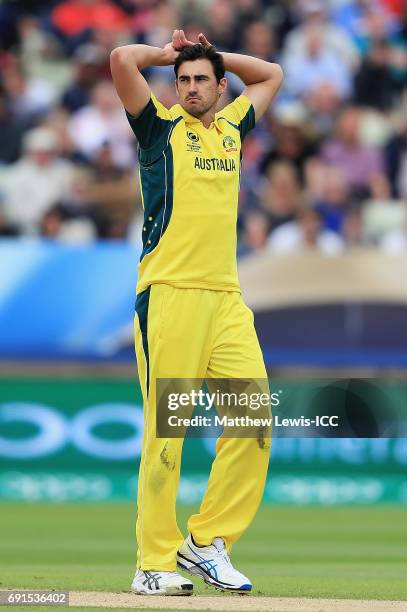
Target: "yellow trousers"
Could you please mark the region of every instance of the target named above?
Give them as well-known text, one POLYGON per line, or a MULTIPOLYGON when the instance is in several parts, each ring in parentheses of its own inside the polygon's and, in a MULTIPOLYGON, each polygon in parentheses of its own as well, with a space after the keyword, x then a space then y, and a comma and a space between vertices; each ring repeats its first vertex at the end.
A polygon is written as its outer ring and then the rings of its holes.
MULTIPOLYGON (((238 292, 225 292, 194 288, 188 289, 162 284, 154 284, 136 297, 135 342, 139 376, 142 389, 144 405, 144 433, 138 485, 138 507, 136 533, 138 547, 137 566, 144 570, 174 571, 176 567, 176 553, 184 539, 176 521, 176 499, 179 480, 183 440, 178 438, 156 438, 156 378, 248 378, 267 379, 267 374, 253 322, 253 315, 238 292)), ((195 541, 202 545, 209 545, 217 535, 223 538, 229 551, 254 518, 262 498, 268 468, 271 440, 267 437, 262 445, 254 438, 226 438, 220 437, 217 441, 215 458, 212 465, 208 486, 198 513, 190 517, 187 526, 195 541)))

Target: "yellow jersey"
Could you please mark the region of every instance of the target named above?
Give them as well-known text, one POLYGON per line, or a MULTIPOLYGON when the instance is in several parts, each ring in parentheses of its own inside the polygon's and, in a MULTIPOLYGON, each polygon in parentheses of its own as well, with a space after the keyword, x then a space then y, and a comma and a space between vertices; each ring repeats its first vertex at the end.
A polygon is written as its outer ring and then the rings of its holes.
POLYGON ((236 261, 238 199, 241 164, 241 145, 246 134, 255 124, 254 110, 250 100, 242 94, 215 115, 213 123, 207 128, 178 104, 168 109, 152 94, 148 104, 137 118, 127 113, 128 120, 139 144, 140 184, 144 210, 143 247, 138 270, 137 294, 154 284, 161 283, 183 288, 198 288, 227 291, 240 291, 236 261))

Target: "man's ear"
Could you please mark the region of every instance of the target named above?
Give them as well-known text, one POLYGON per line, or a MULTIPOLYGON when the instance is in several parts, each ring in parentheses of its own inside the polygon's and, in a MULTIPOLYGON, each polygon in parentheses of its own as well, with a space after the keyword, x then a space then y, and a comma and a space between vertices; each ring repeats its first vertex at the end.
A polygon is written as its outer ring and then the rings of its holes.
POLYGON ((218 88, 219 97, 226 91, 227 87, 227 81, 226 77, 224 77, 219 81, 218 88))
POLYGON ((177 95, 179 98, 178 84, 177 77, 174 82, 177 95))

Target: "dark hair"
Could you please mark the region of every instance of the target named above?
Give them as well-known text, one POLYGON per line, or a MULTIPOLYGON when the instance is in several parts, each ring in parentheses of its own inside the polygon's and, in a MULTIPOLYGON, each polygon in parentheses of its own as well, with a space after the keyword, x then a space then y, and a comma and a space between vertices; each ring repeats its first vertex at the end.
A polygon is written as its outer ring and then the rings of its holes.
POLYGON ((190 46, 184 47, 175 60, 174 65, 174 71, 177 78, 178 76, 178 71, 181 64, 186 61, 194 61, 200 59, 206 59, 211 62, 217 82, 219 83, 221 79, 225 76, 225 67, 223 58, 221 54, 217 52, 214 46, 206 47, 199 43, 190 46))

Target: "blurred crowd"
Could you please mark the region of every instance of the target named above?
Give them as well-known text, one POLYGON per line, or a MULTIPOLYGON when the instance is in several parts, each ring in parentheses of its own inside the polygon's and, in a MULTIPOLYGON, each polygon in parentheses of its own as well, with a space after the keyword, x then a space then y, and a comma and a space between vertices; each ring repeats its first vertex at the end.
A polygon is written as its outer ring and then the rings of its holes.
MULTIPOLYGON (((109 67, 109 52, 120 44, 138 42, 163 47, 171 38, 173 29, 183 27, 188 38, 194 41, 201 30, 219 50, 245 53, 282 64, 285 74, 284 86, 272 108, 245 140, 239 208, 239 256, 262 250, 288 254, 311 248, 333 256, 355 246, 372 245, 386 252, 407 252, 407 3, 403 0, 70 0, 4 1, 0 6, 0 236, 37 236, 65 242, 84 243, 101 239, 138 241, 142 222, 142 205, 137 181, 137 146, 112 84, 109 67)), ((144 73, 157 97, 168 107, 176 102, 173 67, 150 68, 144 73)), ((228 75, 229 87, 221 107, 241 92, 244 86, 235 75, 228 75)))

